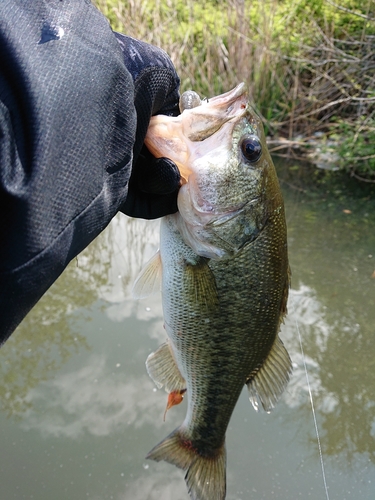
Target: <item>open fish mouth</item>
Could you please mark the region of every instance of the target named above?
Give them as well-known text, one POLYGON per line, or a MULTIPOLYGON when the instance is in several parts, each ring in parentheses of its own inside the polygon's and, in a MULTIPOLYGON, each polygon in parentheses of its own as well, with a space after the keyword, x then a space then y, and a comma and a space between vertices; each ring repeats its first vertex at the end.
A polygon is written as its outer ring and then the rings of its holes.
POLYGON ((232 120, 236 120, 245 113, 246 108, 247 94, 246 85, 242 83, 230 91, 218 96, 208 99, 200 106, 195 107, 193 113, 190 113, 191 118, 185 126, 184 131, 186 138, 193 142, 197 142, 202 141, 216 133, 224 124, 232 120))
POLYGON ((192 172, 191 166, 196 159, 208 154, 218 143, 227 142, 230 149, 231 134, 234 124, 246 114, 248 99, 246 85, 241 83, 234 89, 224 94, 208 99, 192 109, 187 109, 176 117, 157 115, 152 117, 145 140, 145 144, 151 153, 156 157, 169 157, 178 167, 182 178, 186 181, 192 172))

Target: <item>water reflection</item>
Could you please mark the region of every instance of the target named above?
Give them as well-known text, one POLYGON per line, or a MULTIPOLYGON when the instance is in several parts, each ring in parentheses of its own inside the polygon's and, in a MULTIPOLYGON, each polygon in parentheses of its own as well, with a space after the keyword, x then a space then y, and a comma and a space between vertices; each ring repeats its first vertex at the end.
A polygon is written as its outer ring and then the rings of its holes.
POLYGON ((305 364, 308 374, 309 384, 315 401, 319 395, 319 411, 330 412, 335 408, 337 401, 334 394, 327 391, 322 387, 321 373, 319 363, 309 355, 306 345, 308 339, 321 349, 325 349, 325 343, 331 332, 331 328, 324 320, 324 309, 317 299, 314 290, 302 284, 298 290, 291 290, 289 302, 289 315, 286 319, 283 331, 283 337, 286 344, 290 345, 290 353, 293 360, 294 369, 292 378, 284 398, 289 407, 294 409, 304 407, 309 400, 309 393, 306 375, 305 364), (298 344, 299 334, 301 335, 304 357, 298 344))
POLYGON ((54 286, 48 295, 48 299, 38 304, 0 351, 0 374, 2 382, 0 386, 0 402, 1 408, 7 415, 18 414, 27 410, 30 406, 28 395, 29 391, 38 385, 41 381, 46 380, 64 365, 71 356, 82 349, 88 349, 88 344, 85 337, 80 333, 71 317, 73 309, 88 307, 95 299, 95 293, 85 286, 85 279, 79 277, 72 266, 71 271, 64 276, 64 286, 62 290, 54 286))
MULTIPOLYGON (((294 422, 311 419, 311 409, 303 359, 296 340, 299 328, 304 346, 305 359, 315 408, 318 412, 322 451, 324 456, 344 454, 346 459, 340 463, 349 467, 359 454, 366 454, 374 463, 375 451, 375 395, 374 390, 375 376, 370 369, 373 363, 374 347, 371 339, 363 343, 359 324, 349 325, 346 317, 342 323, 327 323, 326 310, 316 298, 316 294, 312 289, 302 286, 298 291, 292 291, 290 305, 292 310, 286 322, 284 333, 287 344, 291 344, 290 352, 295 365, 294 374, 284 400, 295 412, 292 417, 294 422)), ((309 441, 313 446, 317 455, 318 450, 315 431, 312 425, 309 434, 309 441)))
MULTIPOLYGON (((158 247, 158 223, 131 220, 120 215, 93 244, 74 261, 0 351, 0 366, 2 381, 0 386, 1 424, 4 431, 0 443, 5 453, 28 470, 20 484, 5 462, 0 464, 0 480, 7 498, 29 496, 30 483, 35 499, 95 498, 183 500, 187 498, 183 474, 167 464, 145 463, 144 456, 156 443, 182 421, 186 408, 182 405, 169 411, 166 424, 162 421, 166 400, 165 392, 155 390, 145 371, 144 360, 165 338, 160 300, 157 295, 136 303, 130 296, 131 285, 142 266, 158 247), (39 468, 27 460, 26 447, 43 456, 47 442, 65 458, 46 459, 39 468)), ((352 198, 344 193, 327 193, 322 187, 317 192, 290 188, 284 183, 289 233, 290 256, 293 274, 288 316, 281 333, 295 365, 293 377, 281 403, 272 415, 256 415, 244 394, 236 409, 228 435, 228 500, 275 497, 283 499, 310 494, 315 498, 324 498, 324 494, 314 495, 316 484, 321 484, 318 450, 298 335, 300 330, 316 410, 323 455, 326 459, 331 492, 342 498, 373 498, 375 471, 375 346, 375 280, 371 277, 375 269, 375 206, 371 199, 352 198), (349 493, 345 481, 357 486, 349 493)))
POLYGON ((133 425, 138 428, 148 424, 160 427, 163 420, 155 421, 150 410, 157 411, 161 414, 164 410, 165 402, 162 398, 153 396, 153 385, 146 374, 139 378, 121 376, 112 378, 110 368, 104 357, 90 356, 85 366, 43 383, 29 391, 26 400, 31 405, 21 427, 27 430, 32 429, 40 431, 44 437, 49 435, 59 437, 77 438, 85 432, 97 436, 106 436, 121 429, 126 425, 133 425))
MULTIPOLYGON (((375 373, 374 369, 375 299, 375 281, 372 277, 375 266, 375 218, 374 203, 369 196, 358 199, 352 198, 342 189, 334 197, 329 193, 319 192, 319 198, 313 193, 308 197, 297 196, 300 202, 296 204, 296 195, 288 199, 289 228, 293 285, 299 290, 292 292, 290 305, 291 314, 287 320, 287 333, 296 330, 295 319, 298 323, 302 337, 319 418, 320 429, 324 437, 322 444, 323 453, 334 456, 344 454, 349 465, 359 454, 366 454, 373 462, 375 457, 375 373)), ((300 378, 302 386, 303 376, 297 369, 291 388, 300 378)), ((297 348, 296 335, 292 344, 297 348)), ((297 351, 293 357, 296 362, 298 355, 297 351)), ((304 414, 312 411, 307 407, 304 414)), ((302 416, 299 410, 297 419, 302 416)))
POLYGON ((136 275, 147 258, 156 250, 158 243, 158 223, 132 220, 119 215, 101 236, 72 262, 60 278, 27 317, 1 350, 0 355, 1 359, 0 370, 2 382, 0 389, 0 401, 2 410, 9 415, 22 413, 31 408, 33 400, 29 393, 43 381, 50 379, 68 360, 73 354, 77 354, 81 349, 90 349, 87 340, 80 332, 81 317, 90 315, 89 309, 99 298, 113 304, 108 310, 108 316, 113 320, 119 321, 131 315, 137 308, 137 304, 130 299, 130 289, 136 275), (74 314, 79 310, 79 315, 74 314))
POLYGON ((177 470, 173 471, 168 470, 164 467, 158 467, 161 469, 157 472, 151 473, 146 477, 140 478, 134 481, 127 487, 125 492, 119 498, 119 500, 161 500, 186 500, 186 489, 185 485, 181 480, 181 474, 177 470))

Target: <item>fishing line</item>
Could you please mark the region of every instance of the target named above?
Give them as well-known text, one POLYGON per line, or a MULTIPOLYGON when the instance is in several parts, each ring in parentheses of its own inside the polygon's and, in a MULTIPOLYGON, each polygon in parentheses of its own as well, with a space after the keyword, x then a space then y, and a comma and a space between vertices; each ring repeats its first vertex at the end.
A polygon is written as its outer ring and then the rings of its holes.
MULTIPOLYGON (((326 478, 325 470, 320 438, 318 428, 315 410, 311 388, 310 384, 309 379, 302 342, 302 338, 300 332, 299 325, 296 317, 294 317, 297 329, 303 362, 306 378, 308 390, 312 411, 313 418, 317 440, 319 454, 321 467, 324 486, 327 500, 330 500, 326 478)), ((296 309, 294 306, 294 312, 296 309)))

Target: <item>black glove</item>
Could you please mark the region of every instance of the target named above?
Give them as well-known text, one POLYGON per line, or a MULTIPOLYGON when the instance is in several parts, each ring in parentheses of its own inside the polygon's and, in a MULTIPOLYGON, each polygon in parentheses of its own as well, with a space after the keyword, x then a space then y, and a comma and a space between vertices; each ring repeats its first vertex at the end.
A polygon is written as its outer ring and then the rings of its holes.
POLYGON ((120 210, 129 216, 139 218, 152 219, 160 217, 177 211, 177 196, 181 180, 179 171, 176 165, 169 158, 154 158, 148 150, 144 147, 138 158, 136 164, 134 165, 128 187, 128 194, 125 203, 121 206, 120 210))
POLYGON ((120 210, 129 216, 150 219, 157 218, 177 211, 177 196, 180 183, 180 176, 177 166, 170 160, 165 158, 155 159, 143 145, 151 115, 162 114, 173 116, 179 115, 179 79, 174 67, 166 53, 158 48, 119 33, 114 33, 123 52, 125 64, 134 80, 134 100, 137 117, 137 127, 135 144, 133 150, 133 164, 126 201, 121 205, 120 210))

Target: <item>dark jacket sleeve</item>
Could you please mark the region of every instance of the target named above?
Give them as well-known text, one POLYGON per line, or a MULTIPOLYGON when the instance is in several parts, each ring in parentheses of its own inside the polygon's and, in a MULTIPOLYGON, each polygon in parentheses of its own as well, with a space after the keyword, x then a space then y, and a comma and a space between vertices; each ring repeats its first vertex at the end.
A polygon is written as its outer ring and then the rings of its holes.
POLYGON ((147 110, 141 105, 146 117, 137 119, 135 81, 139 75, 131 61, 126 61, 121 45, 112 32, 107 21, 89 2, 80 0, 48 1, 1 0, 0 5, 0 328, 0 345, 5 340, 65 268, 67 264, 103 230, 125 201, 131 168, 143 144, 143 139, 151 114, 169 106, 166 96, 173 91, 168 87, 161 102, 155 95, 147 110))

